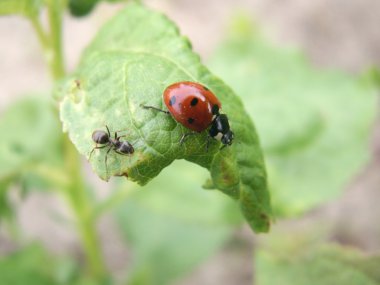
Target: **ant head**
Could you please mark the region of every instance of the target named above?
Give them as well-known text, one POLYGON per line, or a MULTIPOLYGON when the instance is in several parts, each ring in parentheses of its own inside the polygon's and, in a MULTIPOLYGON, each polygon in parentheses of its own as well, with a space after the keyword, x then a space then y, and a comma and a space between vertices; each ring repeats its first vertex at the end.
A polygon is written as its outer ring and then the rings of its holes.
POLYGON ((124 154, 133 154, 134 152, 134 148, 131 143, 130 143, 127 141, 123 141, 120 145, 117 150, 118 151, 124 154))
POLYGON ((97 130, 93 132, 92 137, 93 141, 98 144, 105 144, 109 142, 109 136, 107 132, 102 130, 97 130))

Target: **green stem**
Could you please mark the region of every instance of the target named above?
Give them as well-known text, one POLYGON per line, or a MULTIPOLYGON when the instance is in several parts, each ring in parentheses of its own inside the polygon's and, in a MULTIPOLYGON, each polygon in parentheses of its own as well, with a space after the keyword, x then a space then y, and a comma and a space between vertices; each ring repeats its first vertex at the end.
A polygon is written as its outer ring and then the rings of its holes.
POLYGON ((39 20, 37 15, 34 15, 29 18, 38 38, 41 45, 53 78, 56 80, 62 78, 65 74, 64 62, 63 58, 62 45, 62 13, 64 6, 63 0, 47 0, 46 3, 48 11, 48 18, 50 29, 49 34, 44 30, 39 20))
POLYGON ((60 79, 65 75, 65 71, 63 58, 62 47, 62 13, 64 6, 63 0, 47 0, 48 13, 48 17, 50 29, 50 54, 48 54, 48 59, 50 68, 54 79, 60 79))
MULTIPOLYGON (((92 215, 94 206, 86 190, 86 186, 81 173, 81 165, 78 153, 66 135, 64 135, 64 147, 65 173, 62 177, 57 174, 55 178, 62 180, 61 188, 64 195, 76 218, 77 228, 82 241, 86 257, 88 261, 88 269, 91 276, 96 280, 101 281, 106 275, 106 270, 96 229, 96 218, 92 215), (63 177, 69 177, 68 181, 63 177)), ((54 80, 57 80, 65 76, 64 60, 62 50, 62 12, 64 9, 64 0, 46 0, 48 18, 50 28, 49 33, 45 32, 40 23, 38 18, 31 18, 31 22, 47 58, 47 62, 54 80)))
POLYGON ((68 201, 77 219, 77 227, 82 239, 82 240, 89 265, 89 269, 92 276, 99 280, 104 277, 106 272, 102 255, 100 249, 100 245, 96 231, 96 219, 93 218, 92 213, 92 206, 86 191, 86 187, 82 178, 79 158, 76 150, 66 135, 65 138, 65 152, 66 168, 71 179, 71 183, 67 187, 64 192, 68 201))
POLYGON ((38 19, 38 18, 33 16, 33 17, 30 18, 31 23, 35 31, 41 45, 44 50, 44 51, 46 54, 49 49, 49 40, 41 24, 38 19))
POLYGON ((100 216, 109 210, 115 208, 115 206, 125 201, 127 197, 128 197, 134 193, 135 191, 128 189, 122 188, 118 190, 105 200, 100 203, 94 207, 93 214, 94 219, 98 218, 100 216))

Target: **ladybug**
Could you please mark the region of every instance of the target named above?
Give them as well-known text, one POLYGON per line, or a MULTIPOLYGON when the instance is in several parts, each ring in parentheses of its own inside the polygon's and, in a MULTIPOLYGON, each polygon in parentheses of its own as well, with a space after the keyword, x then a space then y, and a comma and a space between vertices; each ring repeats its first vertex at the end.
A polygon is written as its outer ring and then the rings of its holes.
MULTIPOLYGON (((224 146, 231 145, 234 138, 234 135, 230 128, 229 122, 227 116, 224 114, 220 114, 221 104, 217 97, 206 87, 198 83, 186 81, 175 83, 169 86, 164 90, 163 97, 164 102, 168 109, 168 112, 155 107, 149 106, 141 106, 147 109, 151 109, 171 115, 175 120, 187 128, 196 132, 199 133, 209 128, 209 137, 220 140, 224 146)), ((183 135, 180 142, 183 143, 185 138, 195 133, 188 133, 183 135)))

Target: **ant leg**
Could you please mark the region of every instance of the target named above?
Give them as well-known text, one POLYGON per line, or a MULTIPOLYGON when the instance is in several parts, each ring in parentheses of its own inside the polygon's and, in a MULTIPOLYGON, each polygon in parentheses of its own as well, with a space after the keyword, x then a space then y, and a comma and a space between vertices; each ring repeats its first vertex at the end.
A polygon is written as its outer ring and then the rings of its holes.
POLYGON ((127 131, 130 129, 121 129, 114 132, 119 132, 117 133, 127 131))
POLYGON ((107 125, 105 126, 107 130, 107 132, 109 137, 111 137, 110 131, 107 125))
POLYGON ((123 137, 126 137, 126 135, 118 136, 117 133, 123 131, 121 130, 117 131, 115 131, 115 140, 118 140, 123 137))
MULTIPOLYGON (((115 134, 115 140, 118 132, 123 132, 129 130, 127 129, 121 129, 119 130, 118 130, 114 132, 115 134)), ((107 130, 108 136, 111 137, 111 131, 110 131, 108 126, 106 124, 105 126, 107 130)))
POLYGON ((106 172, 106 176, 108 176, 108 164, 107 166, 108 156, 109 152, 113 149, 111 145, 107 151, 105 158, 105 164, 106 172))
POLYGON ((96 148, 97 149, 98 148, 97 143, 96 145, 91 151, 89 157, 89 161, 91 159, 92 155, 96 148))
POLYGON ((182 145, 188 137, 192 135, 196 135, 198 133, 192 132, 188 132, 190 133, 183 134, 180 140, 180 145, 182 145))
POLYGON ((117 132, 115 132, 115 140, 118 140, 116 141, 121 140, 119 139, 125 137, 128 135, 123 135, 119 136, 118 137, 117 132))
POLYGON ((97 143, 96 145, 91 151, 89 156, 89 160, 90 160, 92 155, 96 148, 97 149, 101 149, 107 147, 107 145, 98 147, 97 143))
POLYGON ((122 153, 116 150, 115 151, 116 153, 120 155, 127 156, 130 158, 131 156, 131 154, 126 153, 122 153))
POLYGON ((156 111, 164 113, 168 115, 170 115, 170 112, 168 111, 163 110, 153 106, 148 106, 140 104, 141 107, 145 109, 152 109, 156 111))

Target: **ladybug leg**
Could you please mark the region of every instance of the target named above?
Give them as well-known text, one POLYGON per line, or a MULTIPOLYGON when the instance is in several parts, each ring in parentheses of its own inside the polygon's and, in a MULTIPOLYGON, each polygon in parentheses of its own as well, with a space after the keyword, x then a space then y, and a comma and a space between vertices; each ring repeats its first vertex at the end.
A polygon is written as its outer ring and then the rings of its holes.
POLYGON ((227 145, 222 145, 220 148, 220 150, 224 149, 227 145))
POLYGON ((168 111, 163 110, 153 106, 149 106, 143 105, 141 104, 140 106, 145 109, 152 109, 159 112, 166 113, 164 114, 170 115, 170 112, 168 111))
POLYGON ((212 137, 211 136, 207 136, 206 147, 206 152, 208 152, 208 151, 212 137))
POLYGON ((207 153, 210 145, 210 144, 213 140, 216 141, 217 141, 215 138, 209 135, 210 136, 207 136, 206 147, 206 151, 207 153))
MULTIPOLYGON (((225 149, 223 148, 230 146, 228 145, 222 145, 220 148, 220 150, 225 149)), ((241 143, 239 142, 235 142, 239 144, 241 143)))
POLYGON ((182 145, 188 137, 192 135, 196 135, 198 133, 194 132, 191 132, 183 134, 180 140, 180 145, 182 145))

